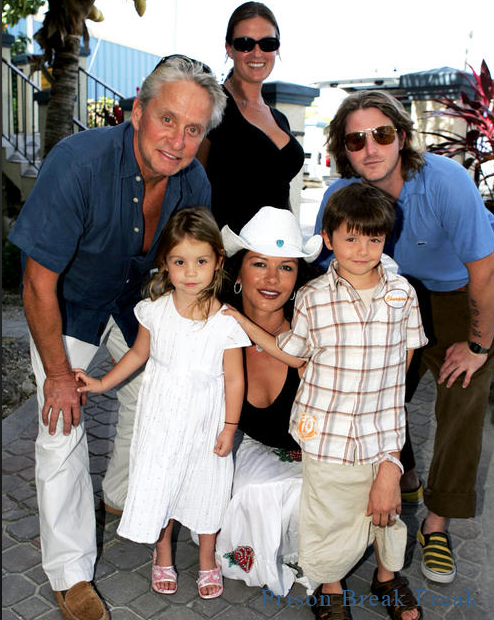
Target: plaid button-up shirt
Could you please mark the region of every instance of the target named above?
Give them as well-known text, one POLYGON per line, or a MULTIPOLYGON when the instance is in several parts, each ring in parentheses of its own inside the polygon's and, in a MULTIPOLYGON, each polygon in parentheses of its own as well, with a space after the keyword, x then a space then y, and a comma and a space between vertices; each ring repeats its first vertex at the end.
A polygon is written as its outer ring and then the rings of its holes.
POLYGON ((364 305, 357 292, 347 281, 339 277, 336 271, 337 263, 333 260, 327 273, 304 286, 297 295, 292 329, 277 336, 277 344, 285 352, 308 360, 292 409, 289 431, 309 457, 339 464, 367 464, 377 461, 383 454, 401 450, 405 437, 405 412, 404 407, 406 364, 406 351, 424 346, 427 342, 423 329, 415 290, 406 279, 378 266, 379 280, 368 308, 364 305))

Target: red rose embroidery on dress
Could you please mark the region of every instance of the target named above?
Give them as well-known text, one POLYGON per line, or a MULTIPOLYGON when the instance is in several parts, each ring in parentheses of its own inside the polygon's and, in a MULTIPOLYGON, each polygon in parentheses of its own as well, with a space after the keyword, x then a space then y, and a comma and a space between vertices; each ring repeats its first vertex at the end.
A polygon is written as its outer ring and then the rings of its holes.
POLYGON ((224 557, 229 560, 229 566, 237 565, 243 570, 247 573, 251 570, 254 563, 255 554, 253 549, 249 546, 238 546, 235 550, 229 553, 224 554, 223 558, 224 557))

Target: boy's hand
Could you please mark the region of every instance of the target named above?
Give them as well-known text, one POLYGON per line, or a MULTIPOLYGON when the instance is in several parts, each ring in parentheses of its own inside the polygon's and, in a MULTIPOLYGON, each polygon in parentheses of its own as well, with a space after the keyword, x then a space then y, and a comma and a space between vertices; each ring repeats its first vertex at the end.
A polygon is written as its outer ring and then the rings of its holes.
POLYGON ((369 495, 369 499, 366 516, 372 515, 372 524, 379 526, 390 526, 394 524, 397 515, 401 513, 401 497, 400 484, 401 472, 396 465, 388 461, 384 461, 379 466, 378 474, 373 483, 369 495))
POLYGON ((72 370, 74 374, 76 381, 85 384, 77 388, 77 392, 82 394, 86 392, 101 393, 106 391, 101 380, 90 376, 81 369, 76 368, 72 370))
POLYGON ((226 425, 222 432, 218 436, 216 444, 214 448, 214 453, 222 457, 227 456, 231 451, 233 447, 234 434, 237 427, 233 425, 226 425))
POLYGON ((244 330, 249 324, 249 320, 239 311, 235 308, 229 304, 224 304, 228 307, 222 310, 222 314, 234 317, 239 324, 244 330))

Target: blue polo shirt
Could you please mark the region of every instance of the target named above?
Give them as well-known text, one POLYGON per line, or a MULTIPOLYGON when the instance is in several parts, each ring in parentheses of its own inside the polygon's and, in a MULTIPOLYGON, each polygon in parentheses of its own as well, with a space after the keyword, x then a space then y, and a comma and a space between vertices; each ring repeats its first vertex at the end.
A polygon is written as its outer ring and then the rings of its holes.
POLYGON ((153 265, 160 235, 171 214, 176 210, 188 206, 210 206, 210 185, 202 165, 196 159, 186 168, 168 179, 159 222, 148 254, 141 254, 144 224, 142 209, 144 184, 133 150, 134 129, 129 121, 115 127, 104 127, 85 131, 66 138, 54 147, 43 163, 34 189, 23 207, 9 239, 23 251, 24 264, 27 255, 46 268, 59 274, 58 291, 64 334, 97 345, 110 316, 114 317, 130 346, 136 338, 138 326, 132 308, 140 299, 140 290, 153 265))
MULTIPOLYGON (((403 227, 394 248, 393 258, 398 264, 401 273, 417 278, 431 291, 452 291, 468 284, 468 274, 465 264, 486 257, 494 251, 494 217, 486 208, 479 192, 466 169, 457 162, 444 156, 426 153, 424 166, 404 184, 397 203, 403 214, 403 227)), ((362 180, 359 178, 337 180, 326 191, 316 220, 315 231, 320 232, 324 208, 330 195, 342 187, 362 180)), ((330 261, 330 252, 325 248, 315 263, 321 268, 326 269, 330 261)))

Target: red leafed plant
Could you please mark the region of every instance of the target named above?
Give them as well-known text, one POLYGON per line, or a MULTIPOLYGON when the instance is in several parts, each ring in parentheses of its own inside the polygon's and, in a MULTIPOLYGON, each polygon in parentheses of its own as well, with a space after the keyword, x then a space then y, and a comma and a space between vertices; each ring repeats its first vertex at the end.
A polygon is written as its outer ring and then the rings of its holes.
POLYGON ((483 59, 480 74, 476 73, 469 64, 473 77, 463 73, 475 93, 473 101, 465 92, 461 90, 459 102, 445 96, 433 100, 444 105, 446 109, 427 112, 429 117, 449 117, 463 119, 467 125, 466 136, 447 130, 440 132, 423 132, 443 139, 443 141, 427 147, 429 151, 452 157, 461 154, 465 157, 463 164, 465 168, 474 167, 474 177, 477 187, 482 183, 489 193, 491 206, 494 199, 494 172, 489 172, 481 167, 487 162, 493 162, 490 166, 494 166, 494 81, 485 60, 483 59))

